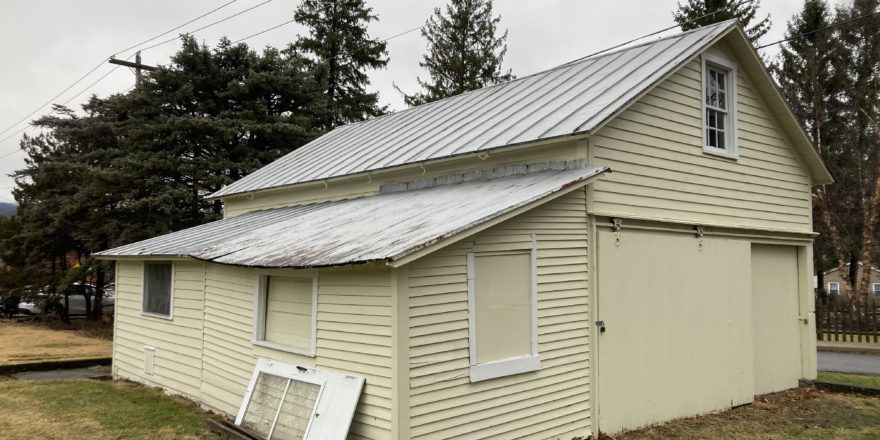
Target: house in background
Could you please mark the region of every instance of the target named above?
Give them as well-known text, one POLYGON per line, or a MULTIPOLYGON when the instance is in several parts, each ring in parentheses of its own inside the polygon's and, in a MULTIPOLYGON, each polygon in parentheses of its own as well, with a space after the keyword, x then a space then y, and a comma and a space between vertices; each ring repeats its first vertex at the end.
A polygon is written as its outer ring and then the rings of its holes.
MULTIPOLYGON (((845 290, 843 277, 838 268, 834 268, 824 272, 824 279, 826 291, 831 298, 836 298, 845 290)), ((872 265, 870 275, 870 286, 869 299, 880 300, 880 270, 872 265)), ((859 263, 859 271, 864 269, 863 263, 859 263)), ((849 269, 850 264, 848 262, 845 268, 849 269)))
POLYGON ((831 178, 740 27, 732 20, 644 44, 585 58, 533 75, 367 121, 340 127, 213 195, 226 203, 224 220, 102 252, 102 257, 117 260, 117 317, 114 338, 113 376, 156 386, 189 397, 262 433, 275 429, 309 437, 331 387, 358 396, 348 437, 353 439, 506 438, 566 438, 627 429, 752 402, 755 395, 788 389, 816 376, 815 323, 813 311, 811 185, 830 183, 831 178))

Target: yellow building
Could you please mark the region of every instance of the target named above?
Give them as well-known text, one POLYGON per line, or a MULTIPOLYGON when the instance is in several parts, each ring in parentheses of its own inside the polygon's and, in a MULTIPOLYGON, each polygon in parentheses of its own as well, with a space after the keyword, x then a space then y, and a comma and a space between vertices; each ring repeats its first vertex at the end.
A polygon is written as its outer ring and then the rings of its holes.
POLYGON ((347 437, 356 439, 461 438, 563 438, 618 431, 751 402, 754 395, 796 387, 799 379, 815 378, 815 323, 813 314, 811 187, 832 179, 740 28, 729 21, 640 45, 581 59, 537 74, 363 122, 340 127, 213 195, 226 203, 224 220, 103 252, 103 257, 117 260, 117 305, 113 376, 165 388, 237 418, 258 431, 317 432, 315 413, 329 394, 305 385, 332 383, 322 373, 365 379, 347 437), (283 395, 265 405, 282 419, 256 415, 256 400, 268 401, 268 378, 252 372, 286 363, 296 367, 280 390, 308 410, 297 418, 287 412, 283 395))

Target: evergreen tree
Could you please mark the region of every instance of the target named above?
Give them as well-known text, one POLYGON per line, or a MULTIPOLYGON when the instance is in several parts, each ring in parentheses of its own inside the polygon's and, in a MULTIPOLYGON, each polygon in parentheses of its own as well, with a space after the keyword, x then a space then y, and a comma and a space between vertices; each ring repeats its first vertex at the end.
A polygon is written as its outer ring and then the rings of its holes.
POLYGON ((761 1, 744 2, 737 0, 688 0, 685 4, 677 3, 677 10, 673 12, 673 18, 681 27, 683 32, 734 18, 738 19, 746 30, 746 34, 753 43, 769 31, 771 24, 769 15, 758 21, 752 26, 748 27, 756 17, 761 1))
MULTIPOLYGON (((22 146, 28 156, 25 167, 15 173, 18 188, 13 192, 20 206, 14 219, 16 227, 0 229, 12 232, 4 238, 0 255, 42 272, 59 291, 90 272, 100 288, 108 267, 90 258, 97 251, 200 224, 218 218, 223 210, 219 202, 205 201, 206 196, 318 136, 316 125, 327 116, 321 90, 311 76, 305 60, 295 53, 285 54, 271 47, 258 54, 243 44, 235 45, 224 39, 214 50, 197 44, 192 37, 184 37, 182 49, 172 58, 171 64, 149 73, 138 87, 126 94, 100 99, 93 96, 83 107, 84 116, 62 107, 56 107, 57 115, 44 117, 34 122, 43 134, 23 139, 22 146), (71 268, 70 255, 81 259, 81 269, 71 268)), ((93 308, 98 317, 100 299, 93 308)))
POLYGON ((786 97, 805 127, 835 179, 834 185, 816 187, 813 192, 815 227, 820 234, 815 245, 815 265, 817 270, 825 270, 835 264, 843 276, 845 293, 851 298, 864 302, 870 290, 870 271, 864 269, 872 266, 877 257, 878 229, 880 225, 880 75, 880 18, 874 14, 880 7, 880 0, 857 0, 851 5, 839 8, 835 18, 831 19, 827 4, 821 1, 807 0, 802 11, 789 24, 786 36, 792 38, 783 49, 775 71, 786 97), (815 32, 831 23, 845 21, 853 24, 815 32))
POLYGON ((439 8, 435 8, 433 15, 428 19, 421 33, 428 40, 428 50, 419 64, 429 72, 430 81, 417 80, 423 90, 415 95, 404 95, 406 103, 411 106, 423 104, 477 89, 508 81, 514 78, 510 71, 502 72, 501 67, 506 50, 507 31, 497 36, 497 26, 500 21, 500 16, 492 17, 492 0, 450 0, 443 11, 439 8))
POLYGON ((301 37, 287 52, 299 51, 310 56, 309 65, 325 93, 328 109, 327 117, 322 124, 325 129, 383 114, 385 109, 378 106, 378 95, 364 90, 370 81, 364 70, 384 68, 388 62, 385 42, 369 38, 366 25, 377 18, 363 0, 304 0, 295 13, 295 20, 309 30, 309 36, 301 37))
MULTIPOLYGON (((850 144, 847 140, 849 128, 847 122, 854 117, 845 97, 845 92, 852 86, 849 74, 850 54, 848 48, 841 42, 836 29, 826 29, 834 20, 829 6, 825 0, 805 0, 802 11, 797 14, 788 22, 785 38, 790 40, 783 45, 778 59, 771 68, 780 85, 783 94, 813 142, 837 182, 833 185, 814 188, 814 209, 815 227, 819 235, 814 243, 815 266, 821 289, 824 285, 822 273, 837 264, 829 226, 851 230, 856 226, 853 220, 860 217, 852 188, 855 183, 849 181, 852 176, 848 173, 850 144), (840 220, 845 220, 847 224, 830 225, 822 220, 827 211, 822 205, 831 200, 835 201, 835 210, 840 220)), ((848 243, 845 247, 852 250, 854 243, 848 243)), ((854 235, 846 232, 845 237, 854 235)))

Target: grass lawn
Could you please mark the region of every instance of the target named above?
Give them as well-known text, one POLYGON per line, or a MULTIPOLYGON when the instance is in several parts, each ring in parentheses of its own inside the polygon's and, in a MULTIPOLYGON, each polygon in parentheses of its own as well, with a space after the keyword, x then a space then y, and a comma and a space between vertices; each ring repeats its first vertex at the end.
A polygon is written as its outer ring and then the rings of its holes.
POLYGON ((873 387, 876 388, 880 388, 880 376, 875 376, 827 372, 818 372, 818 380, 836 382, 853 385, 873 387))
POLYGON ((825 392, 813 389, 800 389, 757 401, 753 404, 720 413, 674 421, 661 425, 619 435, 615 439, 622 440, 683 438, 690 439, 831 439, 880 439, 880 398, 825 392))
POLYGON ((70 360, 100 357, 110 357, 112 352, 112 340, 100 337, 95 337, 94 332, 53 328, 37 323, 0 322, 0 334, 3 338, 0 348, 0 365, 5 365, 47 361, 70 360))
POLYGON ((157 390, 125 382, 81 380, 51 381, 22 381, 0 378, 0 437, 7 439, 61 439, 84 440, 135 439, 164 440, 220 438, 207 430, 207 414, 187 400, 168 396, 157 390))

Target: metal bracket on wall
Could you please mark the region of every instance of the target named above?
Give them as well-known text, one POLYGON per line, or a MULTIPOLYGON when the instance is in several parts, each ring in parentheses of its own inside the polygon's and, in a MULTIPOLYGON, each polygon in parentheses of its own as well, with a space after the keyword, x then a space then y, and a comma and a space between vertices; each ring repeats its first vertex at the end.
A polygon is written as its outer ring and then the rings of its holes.
POLYGON ((699 225, 695 227, 696 233, 696 238, 698 238, 698 246, 700 251, 702 251, 703 247, 703 241, 704 231, 703 226, 699 225))
POLYGON ((615 245, 619 247, 621 243, 621 237, 622 219, 614 218, 612 221, 612 227, 615 234, 615 245))

